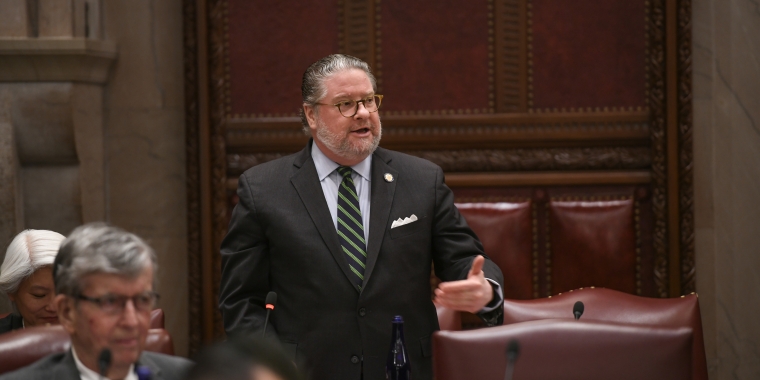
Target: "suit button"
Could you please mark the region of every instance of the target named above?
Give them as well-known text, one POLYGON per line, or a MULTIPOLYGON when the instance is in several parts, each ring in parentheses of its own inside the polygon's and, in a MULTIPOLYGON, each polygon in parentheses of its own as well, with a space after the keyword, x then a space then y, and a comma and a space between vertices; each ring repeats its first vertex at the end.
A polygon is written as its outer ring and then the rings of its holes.
POLYGON ((358 356, 354 355, 350 359, 352 363, 355 364, 359 363, 360 360, 358 356))
POLYGON ((366 309, 362 307, 358 311, 358 313, 360 317, 364 317, 366 314, 366 309))

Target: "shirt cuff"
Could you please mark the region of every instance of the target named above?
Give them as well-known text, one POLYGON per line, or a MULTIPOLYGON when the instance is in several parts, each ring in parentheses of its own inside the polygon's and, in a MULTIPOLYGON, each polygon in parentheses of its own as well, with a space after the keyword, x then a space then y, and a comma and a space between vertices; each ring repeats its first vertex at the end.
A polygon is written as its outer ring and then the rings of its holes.
POLYGON ((492 311, 496 309, 502 305, 504 299, 503 295, 503 291, 501 285, 497 282, 491 279, 487 278, 486 279, 491 285, 493 289, 493 297, 492 301, 488 303, 485 307, 478 312, 478 314, 483 313, 487 313, 492 311))

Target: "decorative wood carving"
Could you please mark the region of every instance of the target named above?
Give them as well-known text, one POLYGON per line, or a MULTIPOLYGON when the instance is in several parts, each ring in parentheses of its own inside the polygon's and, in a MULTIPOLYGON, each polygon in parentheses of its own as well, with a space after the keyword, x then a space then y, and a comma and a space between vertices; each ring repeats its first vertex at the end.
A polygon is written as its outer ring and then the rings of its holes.
MULTIPOLYGON (((369 64, 371 68, 375 68, 375 54, 376 50, 375 41, 375 19, 377 16, 379 22, 379 14, 375 17, 375 2, 371 0, 340 0, 338 4, 339 34, 339 47, 342 53, 354 56, 363 60, 369 64)), ((379 81, 380 72, 379 69, 375 69, 379 81)))
MULTIPOLYGON (((211 147, 212 213, 212 241, 213 247, 219 247, 227 231, 228 217, 228 206, 226 186, 226 156, 225 133, 226 97, 228 89, 226 78, 228 65, 225 47, 227 40, 226 20, 227 14, 227 2, 223 0, 208 0, 209 48, 209 69, 210 75, 209 92, 211 128, 210 139, 211 147)), ((211 258, 211 271, 212 295, 215 301, 219 293, 221 266, 221 260, 217 252, 206 252, 211 258)), ((224 336, 220 314, 217 310, 214 314, 214 336, 224 336)))
POLYGON ((189 320, 189 351, 192 356, 202 345, 202 327, 201 318, 191 317, 203 315, 202 307, 201 246, 201 209, 200 179, 200 160, 198 106, 198 68, 197 64, 198 54, 197 26, 196 17, 197 11, 196 0, 183 0, 184 76, 185 88, 186 164, 187 209, 188 257, 188 290, 189 300, 188 304, 189 320))
MULTIPOLYGON (((533 149, 473 150, 410 151, 406 153, 429 160, 442 167, 445 172, 478 172, 568 170, 602 170, 625 169, 648 169, 651 163, 650 147, 602 147, 600 148, 567 148, 533 149)), ((285 156, 290 153, 248 153, 244 154, 227 154, 228 175, 237 176, 249 168, 259 164, 285 156)))
POLYGON ((495 62, 496 70, 494 80, 495 84, 496 104, 495 111, 499 113, 516 112, 527 112, 527 106, 527 16, 527 0, 495 0, 488 7, 495 7, 492 18, 495 28, 491 28, 491 33, 489 37, 494 39, 492 53, 493 57, 489 65, 489 70, 493 71, 495 62))
POLYGON ((695 279, 694 202, 693 177, 693 161, 692 80, 692 56, 691 37, 692 25, 691 21, 692 13, 691 0, 678 0, 678 19, 678 96, 679 156, 680 241, 681 294, 688 294, 696 291, 695 279))
MULTIPOLYGON (((383 115, 383 147, 397 150, 422 149, 436 150, 447 149, 478 149, 520 147, 582 146, 649 145, 648 111, 642 110, 602 110, 598 112, 574 112, 476 115, 383 115)), ((227 145, 231 152, 295 152, 303 147, 307 138, 303 135, 299 119, 283 117, 277 118, 230 119, 227 123, 227 145)))
POLYGON ((665 124, 666 111, 665 94, 665 0, 649 0, 648 4, 647 27, 649 41, 647 54, 648 60, 647 72, 650 84, 648 90, 648 104, 651 114, 649 123, 652 148, 652 202, 655 222, 653 242, 655 257, 655 280, 659 297, 669 297, 669 285, 667 239, 667 199, 666 147, 665 124))
POLYGON ((649 147, 614 147, 608 148, 565 148, 531 149, 477 150, 410 151, 408 153, 431 161, 442 167, 445 172, 500 172, 558 170, 600 170, 623 169, 648 169, 651 163, 650 151, 649 147))

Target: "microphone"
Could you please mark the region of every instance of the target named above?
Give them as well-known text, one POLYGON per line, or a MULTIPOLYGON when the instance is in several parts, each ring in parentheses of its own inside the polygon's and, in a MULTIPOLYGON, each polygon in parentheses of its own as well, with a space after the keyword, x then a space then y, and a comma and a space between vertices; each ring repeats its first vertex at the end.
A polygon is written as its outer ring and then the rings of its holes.
POLYGON ((514 368, 516 360, 519 355, 519 343, 515 338, 509 341, 506 349, 507 363, 504 380, 512 380, 514 368))
POLYGON ((276 292, 272 291, 270 291, 267 295, 265 301, 265 306, 267 310, 266 318, 265 319, 264 328, 262 332, 262 337, 264 337, 266 332, 266 329, 270 315, 271 311, 274 310, 275 305, 277 300, 277 296, 276 292))
POLYGON ((100 353, 98 359, 97 364, 98 362, 99 373, 101 377, 105 378, 108 370, 110 366, 112 358, 112 354, 109 348, 104 348, 100 353))
POLYGON ((581 316, 584 312, 584 305, 581 301, 577 301, 574 305, 573 308, 573 312, 575 319, 575 320, 579 320, 581 316))

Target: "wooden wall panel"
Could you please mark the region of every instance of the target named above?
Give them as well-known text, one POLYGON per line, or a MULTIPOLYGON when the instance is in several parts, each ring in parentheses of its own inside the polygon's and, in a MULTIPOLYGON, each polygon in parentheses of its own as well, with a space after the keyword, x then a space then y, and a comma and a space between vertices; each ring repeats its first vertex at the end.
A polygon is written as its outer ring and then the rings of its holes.
POLYGON ((489 69, 490 56, 489 30, 493 28, 489 23, 488 0, 459 1, 455 0, 383 0, 381 4, 380 33, 377 37, 380 41, 375 68, 378 77, 380 90, 385 96, 382 108, 387 111, 411 111, 421 113, 425 111, 456 110, 467 112, 488 112, 493 108, 492 73, 489 69))
POLYGON ((228 5, 227 37, 228 41, 227 58, 228 72, 224 79, 228 89, 226 100, 227 114, 237 117, 273 115, 277 116, 296 115, 301 103, 301 77, 306 67, 318 59, 339 50, 337 0, 322 0, 300 1, 296 7, 293 3, 273 1, 269 2, 242 0, 229 0, 228 5))
POLYGON ((230 208, 235 204, 236 179, 245 169, 302 149, 306 141, 295 113, 300 107, 300 78, 306 67, 315 60, 336 51, 358 56, 372 65, 386 99, 380 112, 384 130, 381 146, 426 158, 442 166, 458 200, 493 202, 506 197, 529 199, 537 235, 535 271, 542 274, 533 284, 537 296, 552 295, 552 285, 542 276, 550 268, 549 199, 560 197, 626 197, 634 200, 638 277, 635 291, 648 296, 673 296, 694 288, 691 131, 690 0, 477 0, 473 1, 327 0, 283 4, 254 0, 184 0, 188 159, 188 210, 192 346, 222 334, 216 303, 220 260, 216 250, 226 232, 230 208))
POLYGON ((646 61, 645 2, 641 0, 578 0, 568 1, 546 0, 531 0, 531 21, 532 87, 533 107, 545 109, 557 108, 642 107, 646 105, 646 61))

